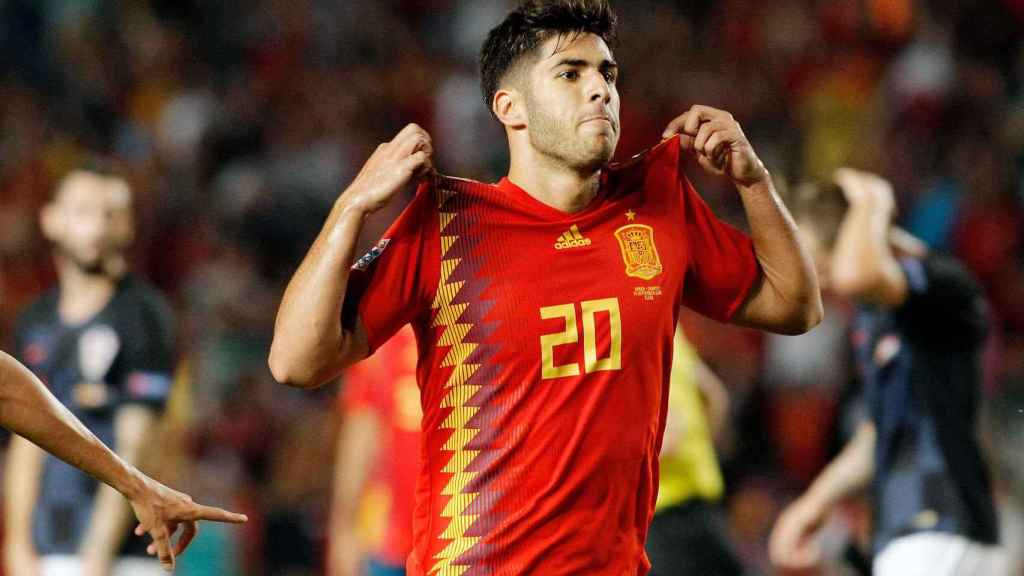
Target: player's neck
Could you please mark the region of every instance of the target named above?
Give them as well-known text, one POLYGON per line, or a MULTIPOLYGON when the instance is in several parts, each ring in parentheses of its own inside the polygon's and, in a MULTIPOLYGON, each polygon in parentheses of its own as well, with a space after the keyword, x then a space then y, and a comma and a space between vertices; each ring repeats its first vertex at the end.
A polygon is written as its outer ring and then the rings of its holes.
POLYGON ((534 159, 530 162, 517 161, 513 158, 507 178, 540 202, 564 212, 573 213, 581 211, 589 205, 598 192, 600 181, 600 170, 589 173, 584 173, 541 159, 534 159))
POLYGON ((89 273, 64 257, 57 256, 57 269, 60 287, 59 314, 62 321, 68 324, 78 324, 86 321, 98 314, 112 299, 116 289, 117 278, 108 274, 89 273))

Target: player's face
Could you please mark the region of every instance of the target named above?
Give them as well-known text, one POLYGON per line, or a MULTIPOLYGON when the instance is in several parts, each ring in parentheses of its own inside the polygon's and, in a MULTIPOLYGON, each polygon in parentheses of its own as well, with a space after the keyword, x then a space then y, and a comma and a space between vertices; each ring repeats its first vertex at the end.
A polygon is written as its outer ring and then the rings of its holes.
POLYGON ((108 260, 121 255, 131 241, 133 234, 133 224, 130 189, 122 179, 81 172, 69 177, 48 209, 45 225, 46 234, 56 244, 58 251, 82 269, 94 273, 102 273, 108 260))
POLYGON ((540 59, 530 69, 529 85, 526 91, 528 126, 531 145, 539 152, 575 169, 584 170, 597 170, 612 158, 618 142, 620 101, 616 85, 618 68, 606 43, 595 34, 586 34, 551 37, 540 47, 540 59))

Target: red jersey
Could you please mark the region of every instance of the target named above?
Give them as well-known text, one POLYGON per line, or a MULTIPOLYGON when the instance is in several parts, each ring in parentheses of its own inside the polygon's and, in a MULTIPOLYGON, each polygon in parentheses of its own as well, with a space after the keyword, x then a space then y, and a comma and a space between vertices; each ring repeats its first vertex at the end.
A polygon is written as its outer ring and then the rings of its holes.
POLYGON ((675 327, 681 304, 720 320, 728 320, 742 304, 760 272, 750 239, 716 218, 682 173, 679 141, 676 136, 631 161, 605 169, 597 195, 586 209, 571 214, 546 206, 504 178, 497 186, 440 176, 419 187, 416 196, 376 248, 353 265, 344 319, 351 326, 357 312, 373 350, 405 323, 413 324, 419 346, 418 378, 424 415, 414 531, 414 548, 407 565, 411 575, 642 575, 650 568, 643 548, 657 493, 659 453, 664 424, 675 327))
POLYGON ((419 429, 422 415, 416 378, 417 351, 415 337, 410 328, 399 331, 370 358, 346 371, 344 393, 342 397, 343 409, 349 414, 361 411, 371 411, 380 421, 379 451, 364 493, 364 500, 373 504, 373 525, 381 527, 381 531, 370 544, 371 554, 378 560, 394 566, 404 565, 412 547, 412 525, 415 487, 419 466, 419 429))

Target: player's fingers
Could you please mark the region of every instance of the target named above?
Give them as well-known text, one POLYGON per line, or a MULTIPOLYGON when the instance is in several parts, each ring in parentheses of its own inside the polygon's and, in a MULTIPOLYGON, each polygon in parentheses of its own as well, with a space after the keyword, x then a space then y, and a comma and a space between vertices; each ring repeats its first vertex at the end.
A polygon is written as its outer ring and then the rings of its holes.
POLYGON ((146 533, 146 529, 143 524, 139 523, 136 527, 133 533, 137 536, 142 536, 146 533))
POLYGON ((725 162, 726 153, 734 140, 736 135, 727 130, 717 130, 708 139, 704 147, 704 154, 713 161, 717 166, 721 166, 725 162))
POLYGON ((683 133, 683 129, 687 118, 687 113, 681 114, 683 115, 678 116, 671 121, 663 131, 662 138, 665 139, 672 137, 673 135, 683 133))
POLYGON ((150 531, 150 535, 153 539, 153 545, 155 548, 156 554, 162 567, 166 570, 172 570, 174 566, 174 555, 170 543, 170 535, 166 527, 162 525, 150 531))
POLYGON ((733 119, 729 113, 702 105, 695 105, 690 108, 686 115, 686 121, 684 124, 684 131, 689 134, 696 135, 700 127, 703 123, 722 119, 733 119))
POLYGON ((228 511, 217 507, 196 504, 193 513, 186 518, 182 518, 182 520, 204 520, 229 523, 242 523, 248 520, 247 516, 243 514, 228 511))
POLYGON ((181 535, 178 539, 173 552, 175 556, 182 554, 187 548, 198 532, 198 527, 196 521, 188 521, 183 523, 183 530, 181 535))
POLYGON ((409 136, 416 133, 421 132, 425 133, 422 127, 421 127, 415 123, 408 123, 403 129, 399 131, 391 141, 393 143, 399 142, 403 140, 409 136))
POLYGON ((414 124, 410 124, 407 128, 402 131, 392 142, 397 154, 401 156, 407 155, 413 152, 426 149, 432 151, 432 140, 429 134, 422 128, 414 124))
POLYGON ((411 175, 421 174, 424 170, 428 170, 432 168, 432 164, 430 160, 430 156, 423 150, 410 154, 405 160, 402 161, 402 167, 411 175))

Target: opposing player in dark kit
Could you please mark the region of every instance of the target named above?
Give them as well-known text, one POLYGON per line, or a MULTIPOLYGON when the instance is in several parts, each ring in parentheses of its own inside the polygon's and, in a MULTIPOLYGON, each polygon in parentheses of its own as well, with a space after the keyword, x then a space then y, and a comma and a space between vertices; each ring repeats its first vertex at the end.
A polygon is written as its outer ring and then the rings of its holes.
POLYGON ((928 252, 920 242, 891 225, 895 206, 891 184, 872 174, 842 168, 836 175, 837 186, 803 186, 792 203, 805 243, 815 256, 824 288, 859 305, 853 332, 853 343, 870 415, 839 455, 780 517, 771 537, 771 559, 782 568, 809 569, 821 560, 815 533, 836 504, 868 487, 874 512, 874 576, 960 576, 1004 573, 989 476, 976 436, 983 343, 990 325, 987 307, 979 286, 963 266, 948 257, 928 252))
MULTIPOLYGON (((30 384, 20 384, 35 399, 32 410, 23 405, 20 413, 38 424, 42 419, 59 426, 51 430, 34 429, 29 438, 64 457, 70 464, 48 456, 25 438, 13 437, 9 451, 5 487, 5 564, 9 573, 23 575, 140 575, 161 573, 161 564, 147 557, 147 544, 132 536, 130 511, 115 488, 132 500, 135 490, 148 497, 150 507, 166 503, 192 514, 203 511, 189 506, 130 467, 138 461, 170 389, 172 358, 169 310, 159 295, 126 272, 124 253, 133 237, 131 191, 123 178, 96 165, 72 172, 63 179, 40 217, 45 236, 53 242, 60 286, 29 306, 17 319, 15 353, 73 414, 43 410, 52 400, 30 384), (114 488, 101 485, 74 466, 81 466, 114 488), (103 445, 111 445, 124 462, 112 458, 103 445), (91 438, 74 418, 78 419, 97 436, 91 438)), ((145 513, 134 500, 136 512, 147 514, 144 527, 156 536, 161 562, 173 562, 158 521, 163 512, 145 513)), ((182 543, 187 544, 196 526, 189 521, 182 543)), ((23 382, 28 377, 14 369, 14 382, 23 382)))
POLYGON ((269 364, 277 380, 294 386, 316 387, 374 351, 403 325, 412 323, 419 346, 418 377, 424 414, 413 549, 406 566, 410 575, 545 574, 635 575, 650 569, 643 547, 654 507, 674 332, 682 304, 719 320, 788 333, 802 333, 820 321, 821 302, 813 266, 764 168, 735 120, 726 112, 697 105, 670 123, 661 143, 631 163, 609 166, 619 138, 618 67, 609 47, 615 19, 606 1, 554 0, 523 3, 490 33, 481 54, 484 101, 506 131, 511 158, 508 176, 495 185, 433 175, 431 137, 413 124, 377 149, 337 202, 322 231, 287 288, 278 316, 269 364), (717 220, 679 168, 686 155, 694 155, 705 169, 731 180, 741 194, 752 233, 750 237, 717 220), (355 262, 354 248, 366 216, 387 204, 407 183, 423 179, 414 199, 372 252, 355 262))

